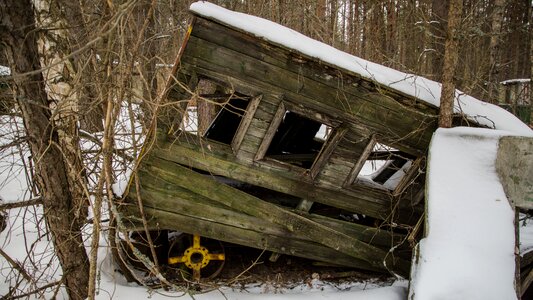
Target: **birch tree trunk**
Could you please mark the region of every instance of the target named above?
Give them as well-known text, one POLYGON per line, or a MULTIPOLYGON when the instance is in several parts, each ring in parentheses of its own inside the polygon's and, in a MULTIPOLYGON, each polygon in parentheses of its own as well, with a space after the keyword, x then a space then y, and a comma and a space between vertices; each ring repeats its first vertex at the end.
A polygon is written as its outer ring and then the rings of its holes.
POLYGON ((49 100, 46 93, 43 77, 41 71, 35 71, 41 69, 37 47, 37 40, 33 7, 29 0, 0 0, 0 15, 2 15, 0 26, 0 40, 7 54, 14 80, 15 91, 29 141, 30 148, 34 162, 37 185, 43 200, 44 214, 63 273, 63 278, 70 299, 85 299, 87 295, 87 284, 89 265, 80 230, 81 218, 76 212, 78 208, 76 201, 71 192, 67 164, 60 145, 58 132, 53 120, 49 100))
POLYGON ((84 167, 82 161, 79 142, 78 125, 79 117, 78 95, 73 76, 75 71, 72 61, 66 57, 70 54, 69 39, 66 23, 63 19, 55 2, 48 0, 34 0, 37 26, 43 29, 37 41, 41 66, 44 70, 43 74, 47 96, 62 153, 64 159, 69 186, 75 208, 76 219, 80 222, 79 227, 83 226, 87 216, 89 198, 84 167))
POLYGON ((451 128, 452 124, 453 107, 455 95, 455 85, 454 76, 458 58, 459 37, 458 32, 460 26, 463 4, 463 0, 450 0, 449 3, 447 33, 445 44, 444 61, 442 76, 442 88, 440 102, 439 127, 451 128))
MULTIPOLYGON (((70 59, 70 63, 72 70, 70 77, 78 79, 77 86, 74 92, 77 99, 78 118, 81 129, 91 133, 103 131, 104 105, 97 96, 97 76, 102 73, 96 61, 96 46, 81 52, 70 59)), ((93 13, 90 5, 98 5, 97 3, 93 4, 88 1, 82 9, 81 2, 66 0, 57 0, 53 1, 47 0, 44 1, 54 5, 50 11, 53 19, 61 18, 62 25, 66 25, 65 29, 60 31, 62 35, 67 34, 69 44, 67 45, 70 52, 81 49, 89 43, 90 39, 96 37, 101 26, 101 22, 106 19, 102 16, 100 22, 94 19, 101 17, 93 13)))

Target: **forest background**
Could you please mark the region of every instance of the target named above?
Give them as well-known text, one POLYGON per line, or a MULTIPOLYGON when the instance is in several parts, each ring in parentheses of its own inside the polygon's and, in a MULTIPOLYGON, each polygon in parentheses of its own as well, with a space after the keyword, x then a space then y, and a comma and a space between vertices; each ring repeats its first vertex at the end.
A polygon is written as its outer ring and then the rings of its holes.
MULTIPOLYGON (((146 135, 156 124, 154 116, 164 100, 165 83, 184 38, 190 18, 188 8, 193 1, 151 0, 90 1, 48 0, 0 0, 0 64, 11 69, 0 74, 1 123, 4 138, 0 147, 3 158, 16 153, 24 153, 22 163, 29 190, 24 200, 6 198, 0 209, 5 211, 19 207, 43 206, 43 210, 38 216, 44 218, 47 230, 41 238, 50 235, 55 251, 49 260, 58 260, 64 272, 57 281, 49 281, 51 274, 59 274, 57 265, 41 262, 36 265, 57 268, 44 277, 44 269, 35 267, 38 257, 32 247, 27 250, 27 260, 18 263, 2 251, 3 259, 14 268, 10 275, 16 283, 7 295, 15 298, 65 285, 71 299, 94 298, 97 276, 97 249, 101 233, 109 235, 110 248, 116 249, 116 232, 122 230, 113 215, 113 185, 117 180, 117 172, 126 170, 138 153, 146 135), (88 255, 82 242, 93 238, 88 255), (129 115, 126 123, 122 122, 121 113, 129 115)), ((442 79, 448 15, 450 11, 449 1, 429 0, 220 0, 211 2, 233 10, 266 18, 359 57, 412 74, 426 77, 438 81, 442 79)), ((498 103, 502 99, 500 82, 516 78, 524 83, 533 76, 532 0, 462 0, 457 35, 458 64, 453 77, 457 89, 487 102, 498 103)), ((157 263, 146 261, 155 274, 159 274, 157 263)), ((533 105, 530 92, 525 105, 533 105)))

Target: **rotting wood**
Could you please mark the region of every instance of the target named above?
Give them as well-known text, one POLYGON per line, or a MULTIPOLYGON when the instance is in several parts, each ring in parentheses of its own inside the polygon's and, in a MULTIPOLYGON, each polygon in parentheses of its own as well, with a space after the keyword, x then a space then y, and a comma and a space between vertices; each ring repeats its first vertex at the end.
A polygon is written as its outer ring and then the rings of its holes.
POLYGON ((402 178, 392 193, 392 196, 396 197, 400 195, 409 187, 412 182, 420 172, 421 164, 425 161, 425 157, 420 157, 413 161, 413 162, 411 166, 404 176, 402 178))
POLYGON ((278 128, 285 114, 286 110, 283 102, 280 102, 275 114, 265 135, 253 160, 259 160, 263 159, 278 128))
POLYGON ((345 187, 351 187, 355 181, 366 161, 368 157, 373 150, 375 145, 376 145, 376 140, 375 135, 372 135, 369 139, 366 146, 363 151, 358 160, 355 164, 349 175, 343 185, 345 187))
MULTIPOLYGON (((231 141, 217 139, 213 136, 197 136, 175 129, 170 135, 158 133, 155 147, 151 148, 138 171, 141 181, 140 191, 131 187, 123 209, 134 227, 140 225, 134 220, 140 209, 128 205, 129 197, 142 197, 150 226, 200 234, 207 237, 285 254, 295 255, 346 266, 353 266, 368 270, 385 270, 384 264, 405 275, 409 266, 409 248, 405 246, 394 247, 406 237, 374 228, 334 219, 349 214, 363 215, 376 226, 382 220, 404 226, 418 220, 422 210, 420 183, 423 179, 414 166, 423 163, 421 158, 416 160, 396 189, 391 191, 382 186, 358 182, 357 177, 366 161, 373 158, 390 159, 372 153, 378 136, 380 142, 399 150, 397 154, 413 159, 424 156, 436 124, 437 108, 371 80, 248 34, 200 17, 195 17, 173 72, 174 78, 168 100, 185 102, 196 95, 192 93, 199 79, 208 79, 226 88, 228 92, 245 95, 251 99, 231 141), (288 111, 333 128, 333 132, 320 148, 321 140, 310 141, 310 152, 269 148, 288 111), (309 210, 315 201, 317 205, 315 212, 323 215, 310 214, 309 210), (388 251, 395 247, 394 255, 388 251), (261 194, 265 188, 268 196, 261 194)), ((171 116, 181 120, 182 116, 171 111, 171 116)))
MULTIPOLYGON (((140 175, 144 179, 142 188, 140 193, 145 207, 155 208, 165 211, 182 214, 212 222, 226 224, 230 226, 281 236, 286 238, 295 237, 304 240, 311 240, 308 236, 299 232, 290 232, 281 225, 269 222, 259 218, 238 212, 218 202, 209 199, 158 176, 157 167, 150 172, 142 169, 140 175)), ((375 228, 307 213, 302 210, 295 210, 296 213, 301 214, 307 218, 369 244, 385 249, 389 249, 404 239, 403 235, 395 234, 375 228)), ((128 197, 136 197, 138 192, 132 189, 128 197)), ((312 202, 306 201, 307 205, 312 202)))
MULTIPOLYGON (((345 121, 356 124, 362 123, 366 123, 368 130, 382 133, 384 136, 384 142, 396 148, 414 155, 421 155, 421 148, 426 149, 434 129, 435 118, 430 118, 425 122, 408 124, 405 120, 410 120, 404 115, 400 115, 386 111, 379 111, 367 104, 363 105, 360 103, 349 106, 353 111, 346 111, 333 107, 325 106, 320 102, 316 102, 315 98, 310 98, 312 94, 322 90, 313 88, 312 91, 303 90, 299 93, 291 92, 293 88, 289 86, 282 88, 266 84, 258 78, 254 78, 249 74, 245 74, 248 76, 241 76, 241 80, 246 80, 247 85, 264 86, 264 90, 272 90, 277 93, 286 93, 288 98, 292 102, 307 101, 306 105, 317 111, 328 110, 337 115, 345 121), (395 131, 390 131, 390 128, 395 128, 395 131), (315 101, 314 104, 309 101, 315 101), (372 116, 371 120, 367 119, 372 116)), ((223 75, 227 68, 225 67, 216 66, 213 62, 205 62, 201 59, 194 59, 193 64, 181 63, 185 68, 194 69, 203 73, 215 76, 216 74, 223 75)), ((277 74, 278 75, 271 75, 270 81, 279 76, 284 78, 287 75, 277 74)), ((336 95, 324 95, 317 98, 330 98, 336 95)), ((238 71, 233 75, 232 80, 239 78, 238 71)), ((248 67, 253 70, 256 67, 248 67)), ((294 82, 288 82, 289 85, 294 82)), ((345 108, 344 104, 341 108, 345 108)))
MULTIPOLYGON (((286 99, 296 99, 317 111, 333 110, 348 113, 351 118, 356 118, 367 124, 372 129, 382 134, 393 143, 395 148, 402 149, 404 144, 416 148, 427 147, 431 134, 434 129, 433 119, 429 116, 424 116, 424 120, 419 121, 411 117, 412 111, 403 111, 400 107, 397 111, 387 110, 365 101, 358 100, 353 96, 345 96, 339 99, 339 94, 334 90, 312 83, 301 85, 306 80, 294 74, 288 74, 282 69, 266 65, 264 62, 239 57, 239 61, 234 60, 236 53, 231 53, 229 49, 217 48, 205 41, 190 40, 196 44, 191 57, 183 60, 182 64, 190 63, 195 68, 201 67, 211 70, 228 73, 235 78, 241 78, 247 82, 260 81, 269 85, 269 89, 276 89, 281 93, 285 93, 286 99), (327 106, 316 99, 330 99, 327 106), (224 66, 220 65, 220 61, 224 61, 224 66), (396 128, 391 132, 389 128, 396 128), (406 119, 406 115, 411 116, 406 119), (215 51, 216 55, 211 52, 215 51), (277 79, 284 78, 284 80, 277 79)), ((373 98, 372 94, 359 96, 365 98, 373 98)))
POLYGON ((252 165, 239 163, 228 157, 229 146, 222 150, 225 146, 210 143, 209 147, 190 143, 166 142, 159 141, 157 148, 152 149, 153 155, 215 174, 231 178, 277 191, 332 206, 382 219, 386 218, 390 212, 390 195, 386 192, 373 189, 365 186, 353 185, 350 190, 329 190, 316 185, 302 177, 283 170, 276 170, 272 165, 257 163, 252 165))
MULTIPOLYGON (((305 199, 301 199, 296 208, 296 211, 309 212, 311 208, 314 203, 315 202, 311 201, 305 199)), ((279 258, 281 254, 278 252, 274 252, 270 255, 269 260, 269 261, 274 262, 276 262, 279 258)))
POLYGON ((391 97, 405 106, 415 108, 420 111, 430 114, 437 114, 436 107, 430 105, 411 96, 403 94, 397 91, 392 91, 385 87, 380 87, 378 83, 369 81, 357 74, 344 70, 340 72, 337 67, 329 64, 287 49, 280 45, 273 45, 238 29, 229 28, 225 25, 214 22, 198 16, 194 29, 191 34, 196 37, 212 41, 217 44, 264 61, 270 64, 280 66, 327 84, 336 89, 349 87, 363 90, 367 88, 373 88, 369 92, 378 92, 382 95, 391 97), (298 56, 298 60, 290 59, 298 56), (306 68, 299 68, 303 65, 306 68), (242 47, 246 44, 246 48, 242 47))
MULTIPOLYGON (((156 165, 165 166, 165 170, 159 169, 159 175, 198 194, 225 205, 233 209, 285 226, 290 232, 304 232, 315 241, 350 256, 366 261, 376 268, 383 268, 387 265, 391 269, 406 276, 410 267, 410 263, 388 254, 387 252, 355 239, 347 235, 317 223, 272 204, 208 178, 177 164, 171 164, 153 156, 150 161, 156 165)), ((149 169, 154 165, 149 165, 149 169)))
POLYGON ((334 130, 333 135, 328 139, 326 144, 322 148, 311 168, 309 172, 310 178, 314 179, 317 175, 323 168, 323 167, 328 161, 334 150, 340 141, 346 133, 348 129, 345 127, 340 127, 335 129, 334 130))
POLYGON ((236 133, 232 141, 231 145, 233 150, 236 155, 240 148, 241 144, 248 129, 252 121, 256 111, 262 98, 262 95, 259 95, 252 98, 248 105, 244 116, 240 123, 236 133))
MULTIPOLYGON (((383 271, 383 268, 377 268, 364 261, 338 252, 328 247, 315 243, 311 243, 295 239, 288 239, 273 235, 266 235, 253 231, 230 227, 224 224, 218 224, 215 226, 208 222, 199 222, 197 218, 192 217, 151 208, 146 208, 145 212, 153 218, 148 220, 149 225, 154 229, 161 228, 176 228, 179 223, 179 231, 186 232, 192 234, 200 231, 204 237, 226 241, 246 246, 278 252, 289 255, 293 255, 321 261, 332 261, 338 265, 376 271, 383 271), (313 248, 313 252, 308 250, 313 248)), ((134 217, 138 214, 138 211, 124 208, 122 212, 126 219, 131 221, 129 227, 133 230, 139 226, 134 217)))
MULTIPOLYGON (((192 226, 189 232, 207 226, 205 223, 215 223, 218 231, 221 224, 225 226, 225 235, 218 234, 215 238, 235 243, 241 243, 240 237, 252 234, 263 236, 255 240, 270 243, 272 238, 276 241, 288 240, 297 242, 303 246, 297 252, 300 256, 318 259, 312 254, 306 254, 306 249, 312 249, 315 254, 317 246, 314 242, 310 242, 310 236, 302 232, 290 232, 282 225, 267 222, 260 218, 241 214, 202 196, 180 187, 156 175, 148 175, 144 169, 140 175, 145 180, 141 193, 145 209, 149 213, 147 219, 155 217, 153 222, 159 224, 160 228, 174 229, 182 231, 190 225, 192 226), (165 227, 161 221, 160 215, 168 212, 179 215, 171 218, 177 222, 170 227, 165 227), (186 224, 177 221, 184 217, 189 219, 186 224), (242 230, 253 231, 253 233, 248 232, 243 235, 242 230)), ((360 239, 374 245, 380 245, 386 249, 391 248, 393 240, 390 233, 359 225, 318 216, 308 215, 312 220, 327 225, 332 228, 337 228, 341 231, 355 238, 360 239)), ((134 211, 139 209, 134 205, 124 205, 120 211, 137 215, 134 211)), ((294 250, 287 251, 285 246, 270 249, 286 254, 296 255, 294 250)), ((326 255, 320 260, 340 263, 344 260, 337 261, 337 256, 342 256, 339 252, 326 260, 326 255)), ((365 263, 359 263, 359 268, 376 270, 365 263)), ((136 191, 130 191, 129 197, 136 197, 136 191)), ((251 246, 260 248, 264 246, 255 244, 251 246)), ((207 236, 203 231, 203 235, 207 236)))
MULTIPOLYGON (((313 63, 307 62, 299 65, 286 61, 282 62, 276 59, 274 62, 268 60, 269 56, 275 55, 270 52, 263 51, 260 55, 265 64, 257 64, 258 69, 257 72, 266 75, 259 71, 265 69, 267 77, 277 68, 288 69, 295 74, 299 76, 299 80, 296 86, 296 90, 303 85, 304 90, 318 85, 317 90, 332 90, 342 96, 340 98, 333 95, 327 98, 320 97, 320 94, 316 94, 317 99, 328 99, 331 105, 339 105, 344 106, 343 111, 357 103, 349 98, 356 97, 368 106, 382 105, 379 109, 390 112, 391 116, 396 114, 404 116, 408 115, 412 118, 416 118, 416 123, 423 123, 427 116, 426 114, 421 114, 419 110, 415 110, 409 107, 404 106, 401 102, 396 101, 391 95, 387 95, 389 89, 369 90, 364 88, 359 84, 344 84, 348 79, 343 77, 338 80, 331 80, 315 81, 320 79, 320 76, 313 76, 317 73, 314 70, 306 74, 305 70, 308 70, 313 63), (310 80, 308 85, 306 80, 310 80), (420 118, 415 116, 420 114, 420 118)), ((229 58, 237 56, 244 59, 252 58, 258 61, 253 50, 243 49, 243 44, 240 43, 238 48, 231 44, 231 40, 227 39, 220 41, 220 37, 207 36, 203 35, 196 37, 195 32, 200 29, 196 28, 193 32, 193 37, 194 43, 204 41, 200 48, 196 47, 199 51, 205 48, 207 43, 217 43, 219 51, 213 50, 205 55, 219 55, 224 56, 226 46, 233 52, 225 58, 229 58)), ((189 55, 196 51, 195 47, 191 47, 189 55)), ((226 33, 227 36, 233 33, 226 33)), ((245 47, 250 47, 247 43, 245 47)), ((245 67, 243 71, 248 71, 245 67)), ((286 77, 277 77, 282 78, 286 79, 286 77)), ((280 52, 284 52, 283 48, 280 52)))

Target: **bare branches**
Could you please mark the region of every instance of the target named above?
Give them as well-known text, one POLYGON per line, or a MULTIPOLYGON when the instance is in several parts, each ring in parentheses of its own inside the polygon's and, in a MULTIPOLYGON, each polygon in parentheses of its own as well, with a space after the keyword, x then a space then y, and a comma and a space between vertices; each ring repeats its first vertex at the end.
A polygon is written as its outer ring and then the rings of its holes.
POLYGON ((37 205, 42 205, 43 202, 41 197, 37 197, 29 200, 18 202, 0 204, 0 211, 30 206, 37 205))

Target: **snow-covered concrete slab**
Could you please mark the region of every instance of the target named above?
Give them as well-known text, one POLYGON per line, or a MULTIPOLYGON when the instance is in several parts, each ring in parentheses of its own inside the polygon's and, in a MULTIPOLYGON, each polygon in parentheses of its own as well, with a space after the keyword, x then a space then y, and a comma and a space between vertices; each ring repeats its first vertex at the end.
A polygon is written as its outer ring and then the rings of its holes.
POLYGON ((499 176, 507 196, 514 206, 526 209, 533 209, 533 138, 523 137, 502 137, 499 142, 499 149, 497 157, 496 165, 499 176))
POLYGON ((499 299, 517 299, 515 288, 515 214, 512 206, 508 200, 498 177, 495 165, 500 137, 510 133, 494 130, 467 128, 455 128, 451 129, 438 129, 434 135, 430 147, 428 162, 426 224, 426 236, 419 244, 418 252, 413 258, 412 278, 409 299, 499 299))

